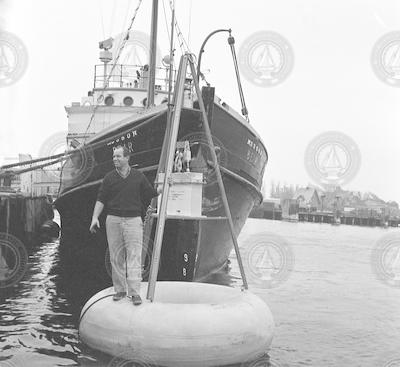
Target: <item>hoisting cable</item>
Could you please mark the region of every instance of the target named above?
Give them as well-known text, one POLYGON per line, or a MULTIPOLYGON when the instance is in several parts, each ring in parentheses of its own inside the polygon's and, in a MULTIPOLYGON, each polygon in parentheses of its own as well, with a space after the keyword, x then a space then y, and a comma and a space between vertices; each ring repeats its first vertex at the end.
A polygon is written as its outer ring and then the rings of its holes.
POLYGON ((247 109, 244 97, 244 95, 241 82, 240 80, 240 76, 237 59, 234 44, 235 44, 235 40, 233 36, 232 37, 231 32, 229 32, 228 43, 230 46, 231 51, 234 63, 235 71, 238 85, 239 91, 242 107, 241 111, 243 116, 246 118, 247 122, 249 122, 248 110, 247 109))

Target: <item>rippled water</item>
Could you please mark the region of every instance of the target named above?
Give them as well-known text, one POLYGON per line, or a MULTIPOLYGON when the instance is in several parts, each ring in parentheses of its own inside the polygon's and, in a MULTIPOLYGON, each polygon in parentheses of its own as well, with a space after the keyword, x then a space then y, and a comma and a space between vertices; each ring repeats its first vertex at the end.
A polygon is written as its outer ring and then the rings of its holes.
MULTIPOLYGON (((390 362, 400 358, 400 287, 391 287, 376 279, 371 269, 370 260, 372 250, 376 241, 389 232, 395 232, 399 230, 350 226, 332 226, 327 224, 291 223, 249 218, 239 238, 240 247, 244 252, 255 243, 255 236, 268 238, 272 233, 280 235, 294 256, 293 270, 287 279, 277 283, 259 283, 256 278, 248 277, 250 289, 265 300, 273 313, 276 325, 275 334, 270 352, 271 366, 389 366, 390 362)), ((29 268, 23 280, 14 289, 0 289, 0 366, 44 366, 107 366, 113 358, 91 349, 80 343, 77 332, 80 309, 85 301, 100 289, 109 285, 111 280, 94 282, 84 275, 67 273, 60 260, 58 242, 42 244, 30 250, 29 268)), ((237 287, 241 287, 238 266, 232 253, 231 273, 214 276, 212 281, 237 287)), ((276 262, 271 254, 272 263, 276 262)))

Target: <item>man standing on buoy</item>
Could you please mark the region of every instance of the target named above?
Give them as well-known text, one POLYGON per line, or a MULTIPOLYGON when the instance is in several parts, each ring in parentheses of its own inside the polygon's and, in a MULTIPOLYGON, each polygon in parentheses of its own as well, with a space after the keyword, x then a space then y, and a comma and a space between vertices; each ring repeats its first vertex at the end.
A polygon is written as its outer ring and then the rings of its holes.
POLYGON ((99 217, 105 206, 107 212, 106 225, 106 230, 112 269, 112 279, 115 292, 113 296, 113 301, 119 301, 127 295, 132 301, 135 306, 143 303, 139 294, 142 277, 141 270, 142 238, 143 236, 142 207, 147 208, 152 198, 158 196, 162 190, 160 186, 156 191, 143 174, 129 165, 129 150, 124 146, 116 146, 113 153, 114 170, 108 173, 104 178, 98 194, 89 231, 93 233, 100 227, 99 217), (126 269, 124 254, 126 250, 126 269), (125 279, 127 284, 127 293, 126 291, 125 279))

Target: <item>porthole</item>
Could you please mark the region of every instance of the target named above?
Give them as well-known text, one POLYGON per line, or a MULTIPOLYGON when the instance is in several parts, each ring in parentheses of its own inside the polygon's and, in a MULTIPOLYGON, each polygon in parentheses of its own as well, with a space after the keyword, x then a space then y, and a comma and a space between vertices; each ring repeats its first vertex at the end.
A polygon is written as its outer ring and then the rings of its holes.
POLYGON ((104 101, 105 105, 110 106, 112 106, 114 103, 114 99, 112 95, 108 95, 105 99, 104 101))
POLYGON ((126 96, 123 100, 124 105, 127 106, 132 106, 133 102, 133 98, 129 96, 126 96))

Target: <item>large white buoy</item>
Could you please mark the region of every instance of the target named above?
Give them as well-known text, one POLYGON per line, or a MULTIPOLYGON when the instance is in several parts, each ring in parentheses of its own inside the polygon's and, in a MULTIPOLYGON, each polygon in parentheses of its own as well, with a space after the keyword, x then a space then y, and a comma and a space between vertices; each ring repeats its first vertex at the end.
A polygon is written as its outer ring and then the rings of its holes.
POLYGON ((145 299, 147 283, 142 283, 141 291, 142 305, 134 306, 128 298, 118 301, 112 301, 113 287, 108 288, 96 294, 87 302, 82 311, 79 329, 81 340, 91 347, 115 356, 122 356, 126 359, 148 358, 157 365, 176 367, 215 366, 239 363, 255 359, 266 353, 272 341, 274 323, 270 310, 263 300, 250 292, 230 287, 211 284, 188 282, 163 282, 157 282, 154 302, 145 299))

